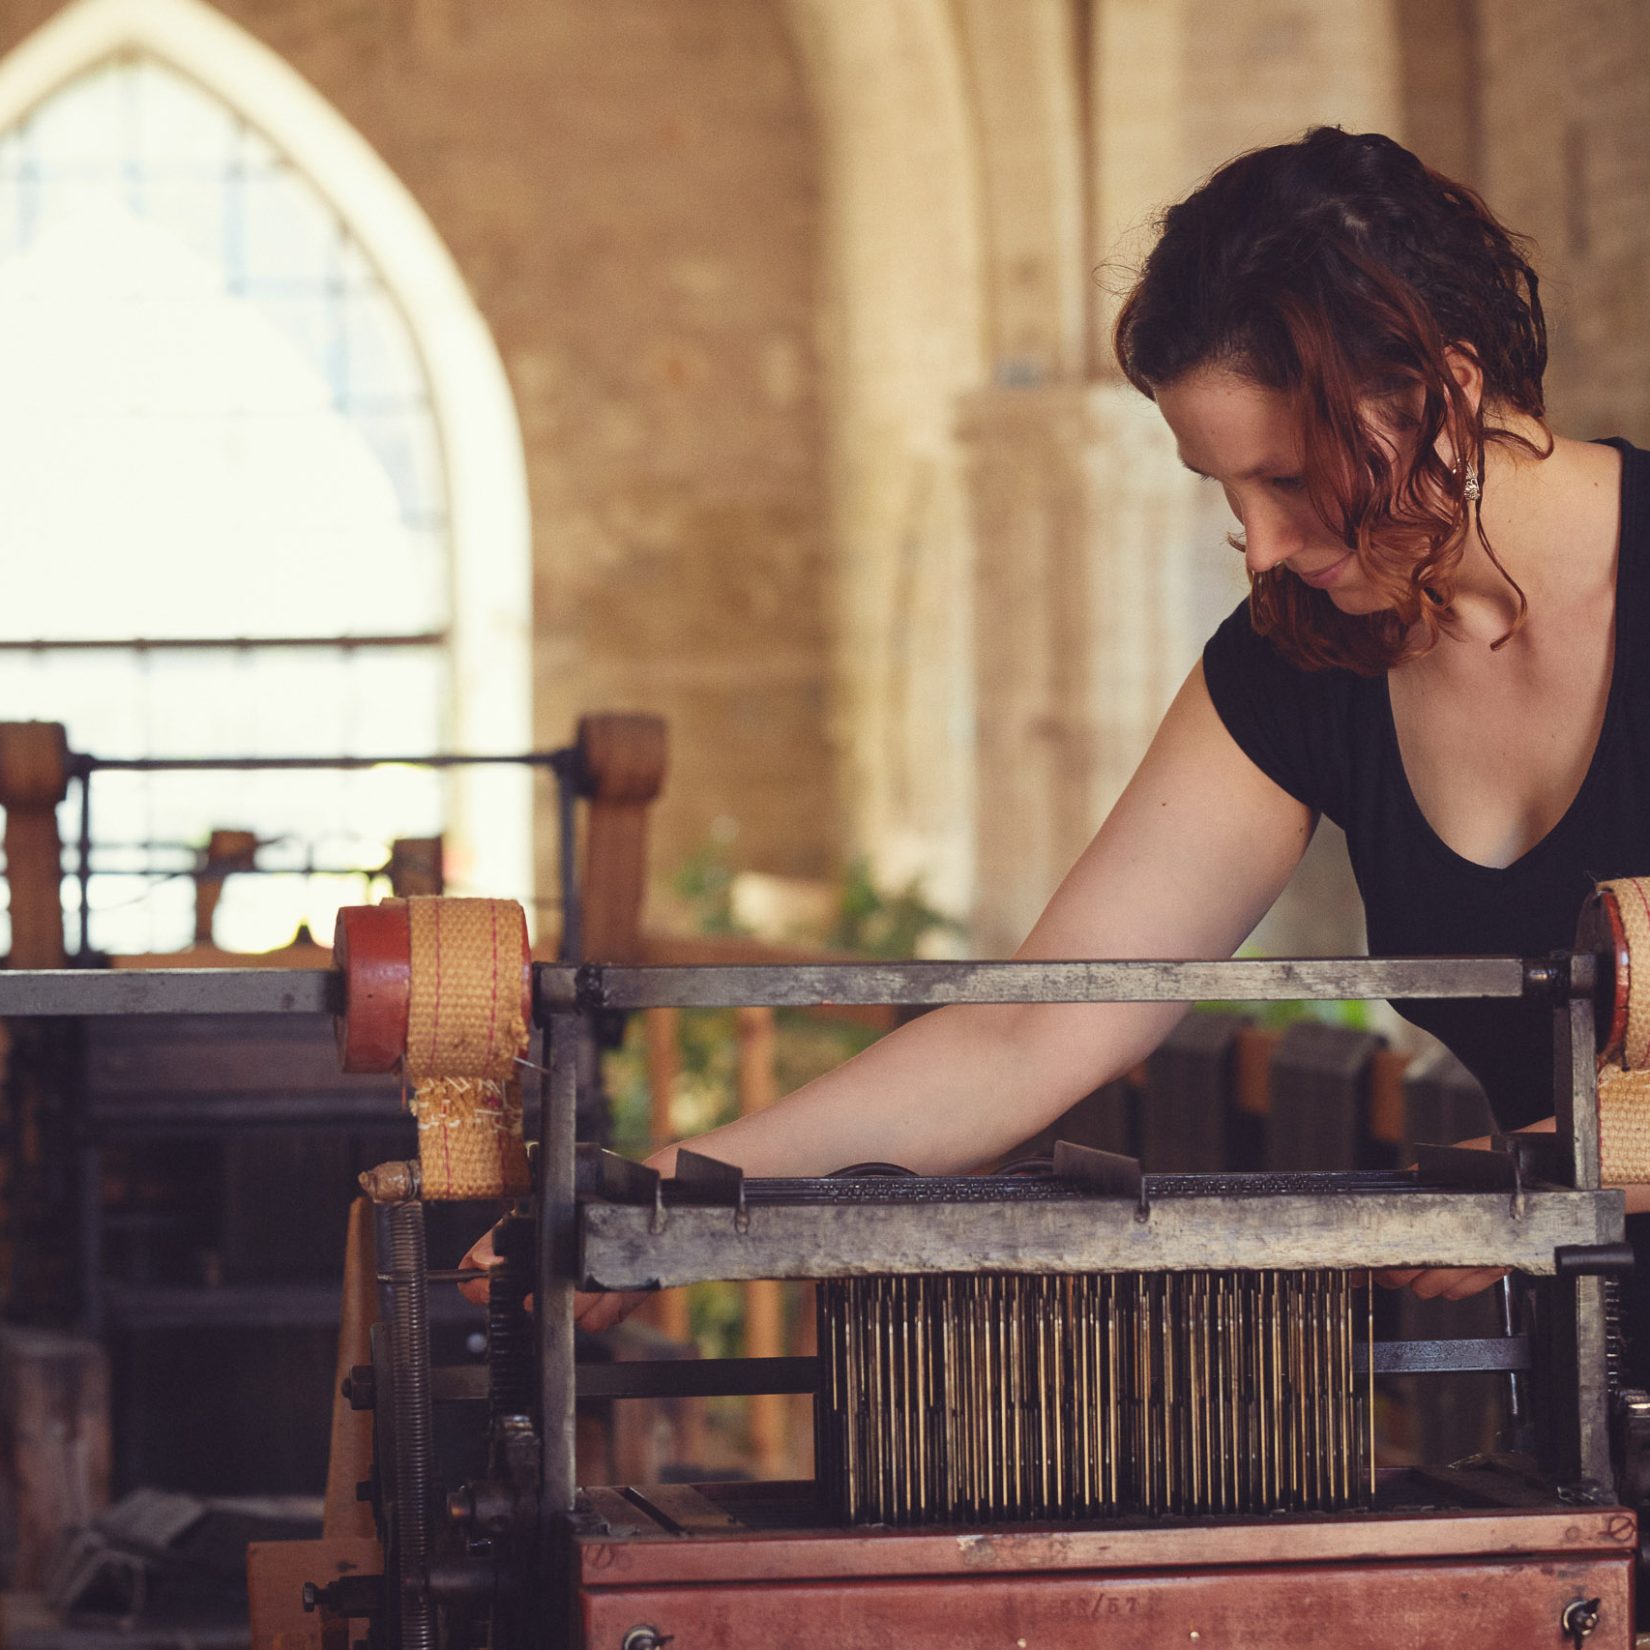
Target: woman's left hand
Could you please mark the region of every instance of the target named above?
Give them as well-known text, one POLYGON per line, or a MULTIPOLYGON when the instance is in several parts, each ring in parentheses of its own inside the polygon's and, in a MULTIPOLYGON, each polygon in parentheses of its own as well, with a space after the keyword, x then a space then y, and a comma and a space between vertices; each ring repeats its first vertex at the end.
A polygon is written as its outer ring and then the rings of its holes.
POLYGON ((1508 1274, 1505 1268, 1434 1268, 1387 1269, 1374 1272, 1374 1280, 1383 1287, 1391 1289, 1407 1288, 1420 1299, 1460 1300, 1482 1292, 1508 1274))
MULTIPOLYGON (((1374 1272, 1375 1282, 1388 1289, 1408 1288, 1417 1298, 1459 1300, 1481 1293, 1507 1275, 1506 1268, 1465 1268, 1432 1267, 1387 1269, 1374 1272)), ((1485 1150, 1491 1147, 1491 1138, 1486 1136, 1458 1142, 1458 1147, 1485 1150)), ((1551 1119, 1535 1126, 1535 1130, 1551 1130, 1551 1119)))

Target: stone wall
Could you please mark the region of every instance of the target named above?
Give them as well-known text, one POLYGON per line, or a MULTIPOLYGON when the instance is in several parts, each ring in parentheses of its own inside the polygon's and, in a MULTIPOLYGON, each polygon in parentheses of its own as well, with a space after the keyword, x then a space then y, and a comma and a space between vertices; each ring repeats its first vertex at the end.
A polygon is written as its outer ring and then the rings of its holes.
MULTIPOLYGON (((655 855, 665 870, 729 821, 740 865, 824 876, 849 852, 870 850, 887 878, 919 874, 997 950, 1025 927, 1138 755, 1199 642, 1243 588, 1217 502, 1178 475, 1114 380, 1105 340, 1113 297, 1156 212, 1229 155, 1323 121, 1391 130, 1538 237, 1553 317, 1552 407, 1563 428, 1650 437, 1646 257, 1650 235, 1650 14, 1638 0, 1365 0, 601 0, 218 0, 334 103, 410 187, 456 258, 500 347, 523 424, 535 540, 535 698, 538 738, 559 743, 581 707, 656 709, 671 718, 675 755, 655 855)), ((0 50, 56 9, 48 0, 17 0, 0 11, 0 50)), ((1314 934, 1328 906, 1356 909, 1326 881, 1309 895, 1314 934)))
POLYGON ((1551 332, 1550 409, 1557 427, 1575 436, 1625 434, 1641 444, 1650 440, 1650 280, 1650 143, 1650 10, 1636 0, 1535 0, 1515 7, 1481 7, 1481 185, 1490 203, 1510 225, 1534 236, 1551 332))

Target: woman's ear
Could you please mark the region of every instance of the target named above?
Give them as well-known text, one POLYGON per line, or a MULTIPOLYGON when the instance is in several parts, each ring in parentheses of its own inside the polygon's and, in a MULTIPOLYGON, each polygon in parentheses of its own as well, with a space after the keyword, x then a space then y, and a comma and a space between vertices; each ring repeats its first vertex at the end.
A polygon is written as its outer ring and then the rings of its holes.
POLYGON ((1482 401, 1484 381, 1482 369, 1474 353, 1469 349, 1453 345, 1446 347, 1444 354, 1446 364, 1456 383, 1465 395, 1474 414, 1482 401))
MULTIPOLYGON (((1452 345, 1445 348, 1445 361, 1452 377, 1464 396, 1473 415, 1476 416, 1482 402, 1484 383, 1482 368, 1472 350, 1452 345)), ((1437 439, 1435 450, 1446 468, 1455 469, 1458 457, 1446 430, 1437 439)))

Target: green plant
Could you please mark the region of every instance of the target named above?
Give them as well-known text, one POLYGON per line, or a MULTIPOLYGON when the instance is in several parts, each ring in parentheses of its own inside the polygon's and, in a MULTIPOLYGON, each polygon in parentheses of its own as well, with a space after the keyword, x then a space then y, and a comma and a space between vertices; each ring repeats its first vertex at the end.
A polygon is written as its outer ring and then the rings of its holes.
MULTIPOLYGON (((1363 1000, 1326 1000, 1265 1002, 1225 1001, 1198 1004, 1200 1009, 1240 1014, 1249 1018, 1262 1028, 1281 1031, 1297 1021, 1312 1019, 1354 1030, 1369 1030, 1371 1023, 1370 1004, 1363 1000)), ((1237 954, 1249 959, 1263 954, 1246 945, 1237 954)))
MULTIPOLYGON (((892 892, 877 888, 866 859, 857 857, 845 868, 835 918, 826 934, 799 937, 830 949, 881 958, 912 956, 929 935, 960 933, 960 927, 928 904, 915 880, 892 892)), ((738 1115, 738 1049, 736 1019, 732 1010, 684 1010, 678 1018, 678 1073, 670 1100, 671 1133, 696 1136, 738 1115)), ((801 1011, 780 1010, 776 1018, 776 1076, 781 1093, 792 1091, 837 1066, 875 1040, 870 1028, 801 1011)), ((620 1046, 603 1057, 614 1150, 641 1158, 663 1143, 652 1138, 652 1099, 643 1019, 633 1015, 620 1046)), ((736 872, 724 844, 711 841, 693 853, 671 878, 671 889, 689 912, 695 929, 710 936, 741 932, 733 913, 732 893, 736 872)), ((736 1285, 694 1285, 689 1296, 691 1333, 706 1356, 733 1355, 743 1348, 743 1293, 736 1285)))
POLYGON ((724 843, 713 839, 691 853, 670 879, 671 889, 688 910, 695 931, 709 935, 735 934, 743 931, 733 914, 732 889, 737 874, 724 843))
POLYGON ((836 920, 824 940, 829 947, 879 958, 903 958, 915 955, 925 940, 936 933, 959 938, 963 932, 962 925, 930 905, 923 895, 919 878, 892 892, 876 886, 868 858, 860 856, 850 860, 844 870, 836 920))

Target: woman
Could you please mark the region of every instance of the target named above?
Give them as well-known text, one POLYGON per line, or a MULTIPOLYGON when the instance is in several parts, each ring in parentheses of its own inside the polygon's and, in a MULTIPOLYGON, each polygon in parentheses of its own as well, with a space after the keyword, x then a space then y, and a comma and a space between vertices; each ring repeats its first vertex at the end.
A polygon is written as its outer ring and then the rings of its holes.
MULTIPOLYGON (((1279 895, 1324 813, 1345 828, 1374 954, 1541 953, 1569 942, 1584 894, 1596 878, 1650 871, 1650 667, 1637 620, 1650 609, 1650 454, 1555 436, 1544 422, 1545 329, 1536 277, 1521 247, 1471 192, 1436 175, 1389 138, 1323 129, 1232 161, 1164 217, 1161 236, 1119 318, 1115 344, 1124 373, 1162 411, 1187 465, 1226 493, 1251 581, 1251 599, 1221 626, 1178 694, 1131 783, 1016 954, 1023 959, 1229 956, 1279 895)), ((1005 1152, 1152 1050, 1183 1010, 1170 1004, 950 1006, 915 1021, 769 1110, 718 1129, 694 1144, 757 1175, 816 1174, 859 1160, 894 1160, 925 1173, 953 1172, 1005 1152)), ((1484 1082, 1503 1128, 1539 1124, 1551 1107, 1547 1014, 1519 1004, 1426 1003, 1401 1010, 1442 1037, 1484 1082)), ((1434 1271, 1390 1275, 1424 1295, 1472 1293, 1494 1274, 1434 1271)), ((623 1315, 633 1298, 583 1298, 580 1321, 599 1330, 623 1315)), ((1650 1208, 1650 1188, 1630 1188, 1629 1209, 1650 1208)), ((668 1172, 674 1147, 649 1160, 668 1172)))

